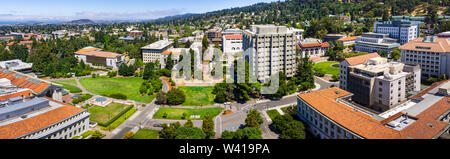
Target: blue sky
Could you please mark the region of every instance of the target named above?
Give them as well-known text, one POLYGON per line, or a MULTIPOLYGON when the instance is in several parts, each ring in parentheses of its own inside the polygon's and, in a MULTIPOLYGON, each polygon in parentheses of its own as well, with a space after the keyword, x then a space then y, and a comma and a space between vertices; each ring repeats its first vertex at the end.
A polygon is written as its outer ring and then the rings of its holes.
POLYGON ((13 20, 17 21, 24 20, 70 20, 83 18, 87 18, 97 20, 149 19, 186 13, 201 13, 228 8, 245 6, 261 2, 270 2, 276 0, 15 0, 2 2, 2 7, 0 7, 0 20, 13 20))

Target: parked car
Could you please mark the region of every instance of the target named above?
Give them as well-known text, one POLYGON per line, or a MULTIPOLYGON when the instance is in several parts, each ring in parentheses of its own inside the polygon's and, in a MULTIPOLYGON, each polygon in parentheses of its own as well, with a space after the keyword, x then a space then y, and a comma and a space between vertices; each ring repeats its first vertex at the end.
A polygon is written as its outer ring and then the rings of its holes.
POLYGON ((153 124, 153 127, 161 127, 163 126, 159 123, 155 123, 157 124, 153 124))

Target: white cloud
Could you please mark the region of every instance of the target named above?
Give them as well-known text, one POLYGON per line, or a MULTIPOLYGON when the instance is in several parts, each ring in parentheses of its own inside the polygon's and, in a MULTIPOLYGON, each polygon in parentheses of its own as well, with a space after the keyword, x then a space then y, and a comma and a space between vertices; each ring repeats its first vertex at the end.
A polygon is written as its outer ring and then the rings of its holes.
POLYGON ((0 20, 5 21, 62 21, 67 21, 80 19, 103 20, 143 20, 154 19, 167 16, 179 15, 184 13, 185 9, 171 9, 169 10, 149 11, 143 12, 125 13, 103 12, 78 12, 71 16, 51 16, 29 15, 3 14, 0 14, 0 20))

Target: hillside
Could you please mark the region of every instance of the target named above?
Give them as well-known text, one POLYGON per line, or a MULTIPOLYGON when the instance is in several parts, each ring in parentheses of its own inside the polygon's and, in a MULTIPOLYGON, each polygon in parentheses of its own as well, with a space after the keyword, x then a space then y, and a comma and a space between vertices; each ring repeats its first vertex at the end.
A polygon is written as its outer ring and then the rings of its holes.
POLYGON ((385 15, 426 15, 434 9, 437 14, 450 14, 449 8, 450 0, 445 0, 435 1, 430 5, 427 0, 355 0, 287 0, 287 1, 267 3, 259 3, 254 5, 243 7, 227 9, 196 15, 187 15, 178 17, 164 18, 152 22, 160 24, 169 24, 180 25, 184 24, 205 26, 220 22, 242 23, 241 25, 257 24, 262 23, 288 24, 295 25, 296 22, 327 17, 328 15, 345 14, 349 16, 354 20, 363 17, 367 18, 378 17, 385 15))

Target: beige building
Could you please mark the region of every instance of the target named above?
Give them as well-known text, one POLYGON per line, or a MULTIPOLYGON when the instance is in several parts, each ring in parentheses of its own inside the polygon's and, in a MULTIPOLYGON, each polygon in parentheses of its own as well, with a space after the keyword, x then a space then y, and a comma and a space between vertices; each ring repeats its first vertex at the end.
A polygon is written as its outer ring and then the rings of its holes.
POLYGON ((406 64, 416 65, 420 65, 422 70, 422 78, 425 79, 432 77, 437 77, 444 74, 450 77, 450 39, 444 38, 440 38, 432 36, 427 37, 421 37, 411 41, 400 47, 401 53, 401 61, 406 64))
POLYGON ((160 60, 161 56, 162 53, 167 50, 173 47, 173 42, 168 40, 161 40, 156 42, 141 48, 143 61, 145 63, 155 62, 156 60, 160 60))
POLYGON ((245 59, 249 61, 251 67, 256 74, 258 80, 264 83, 269 81, 272 74, 276 72, 284 72, 288 77, 292 77, 295 73, 296 55, 296 38, 294 32, 287 29, 288 28, 283 26, 267 25, 252 25, 249 30, 245 30, 243 34, 243 47, 245 59))
POLYGON ((354 94, 353 101, 362 105, 378 111, 385 111, 394 107, 406 101, 407 97, 415 92, 420 91, 420 67, 407 65, 399 62, 388 62, 387 58, 375 57, 367 59, 364 63, 347 67, 346 77, 340 81, 344 83, 347 83, 346 90, 354 94))

